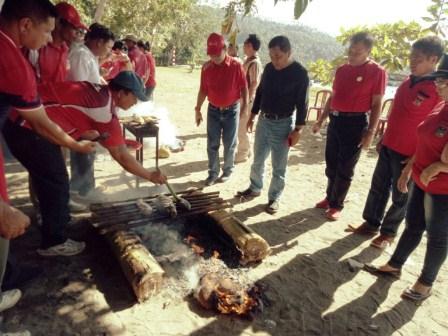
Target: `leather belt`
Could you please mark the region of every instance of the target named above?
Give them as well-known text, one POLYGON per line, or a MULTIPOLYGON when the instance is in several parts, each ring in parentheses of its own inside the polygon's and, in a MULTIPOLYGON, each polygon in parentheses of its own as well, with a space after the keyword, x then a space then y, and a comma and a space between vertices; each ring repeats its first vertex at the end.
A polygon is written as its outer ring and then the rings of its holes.
POLYGON ((223 111, 230 109, 234 107, 239 103, 237 102, 234 103, 228 106, 224 107, 219 107, 214 105, 210 103, 209 104, 212 108, 216 109, 222 112, 223 111))
POLYGON ((367 114, 367 112, 345 112, 335 111, 331 111, 330 114, 331 116, 338 117, 357 117, 366 116, 367 114))
POLYGON ((261 113, 261 117, 270 120, 279 120, 291 117, 292 114, 285 115, 271 114, 265 113, 261 113))

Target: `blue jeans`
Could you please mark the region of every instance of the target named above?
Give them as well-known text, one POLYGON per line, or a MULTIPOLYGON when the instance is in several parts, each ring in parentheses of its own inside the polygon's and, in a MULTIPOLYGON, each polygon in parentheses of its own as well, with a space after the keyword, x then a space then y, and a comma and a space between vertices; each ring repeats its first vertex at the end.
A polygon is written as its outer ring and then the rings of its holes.
POLYGON ((410 193, 406 216, 406 227, 401 237, 394 253, 389 261, 389 265, 396 268, 401 268, 409 256, 419 244, 425 230, 427 231, 427 247, 424 262, 423 269, 419 278, 419 282, 427 286, 431 286, 435 280, 439 271, 447 256, 448 250, 448 195, 437 195, 426 193, 416 185, 414 184, 410 193))
POLYGON ((220 168, 219 155, 219 150, 221 139, 222 139, 224 150, 224 162, 223 171, 224 175, 229 175, 233 172, 235 152, 237 141, 237 133, 239 120, 240 104, 237 103, 224 110, 221 110, 209 104, 207 116, 207 142, 208 164, 208 169, 209 178, 218 178, 220 168))
POLYGON ((381 233, 388 236, 396 236, 398 227, 404 218, 406 213, 406 206, 408 197, 408 193, 401 193, 397 187, 397 183, 404 165, 403 161, 407 159, 407 157, 385 146, 382 146, 372 180, 368 196, 363 213, 363 218, 372 229, 378 229, 381 225, 381 233), (392 190, 392 203, 385 215, 385 210, 392 190))
POLYGON ((250 180, 250 189, 256 192, 260 192, 263 187, 263 181, 265 165, 265 161, 269 154, 271 154, 272 167, 273 171, 267 198, 271 201, 278 200, 283 192, 285 185, 286 170, 288 158, 289 148, 287 141, 288 136, 294 127, 294 121, 292 117, 276 120, 270 120, 260 116, 256 129, 254 145, 254 160, 251 167, 250 180))

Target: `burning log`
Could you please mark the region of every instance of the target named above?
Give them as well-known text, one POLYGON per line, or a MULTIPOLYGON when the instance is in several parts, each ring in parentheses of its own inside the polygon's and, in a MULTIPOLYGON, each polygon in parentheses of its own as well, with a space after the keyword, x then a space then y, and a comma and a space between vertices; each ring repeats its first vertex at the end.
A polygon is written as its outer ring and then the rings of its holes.
POLYGON ((143 244, 140 238, 135 233, 122 231, 117 231, 113 233, 105 235, 106 239, 111 247, 114 253, 117 258, 124 273, 133 290, 138 302, 142 302, 148 299, 155 294, 161 289, 164 272, 160 265, 143 244))
POLYGON ((215 273, 209 273, 202 277, 199 285, 196 289, 194 296, 202 306, 207 309, 213 309, 223 314, 234 314, 244 316, 249 316, 262 306, 261 299, 249 294, 255 291, 248 291, 238 283, 229 278, 223 277, 215 273))
POLYGON ((241 221, 225 210, 218 210, 208 213, 208 215, 212 220, 212 222, 220 226, 232 240, 241 253, 240 263, 243 265, 254 262, 258 262, 262 260, 271 253, 271 249, 268 243, 263 238, 241 222, 241 221))

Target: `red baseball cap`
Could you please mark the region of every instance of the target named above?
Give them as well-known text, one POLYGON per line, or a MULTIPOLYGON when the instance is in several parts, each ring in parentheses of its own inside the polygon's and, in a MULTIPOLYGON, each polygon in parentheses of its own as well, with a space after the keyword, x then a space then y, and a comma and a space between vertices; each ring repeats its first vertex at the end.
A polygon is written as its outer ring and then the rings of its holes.
POLYGON ((59 17, 65 20, 76 28, 81 29, 88 30, 88 27, 81 22, 81 20, 80 16, 75 7, 70 4, 66 2, 60 2, 55 6, 59 17))
POLYGON ((224 39, 222 35, 215 33, 211 33, 213 34, 210 34, 207 40, 207 54, 210 55, 217 55, 221 54, 222 49, 225 47, 225 43, 224 39))

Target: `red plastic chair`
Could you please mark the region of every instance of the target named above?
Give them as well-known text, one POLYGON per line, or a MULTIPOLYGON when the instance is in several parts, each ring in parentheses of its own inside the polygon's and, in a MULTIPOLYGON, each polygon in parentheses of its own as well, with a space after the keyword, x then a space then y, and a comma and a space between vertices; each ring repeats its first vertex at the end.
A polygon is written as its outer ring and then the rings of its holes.
POLYGON ((387 125, 387 121, 391 111, 393 103, 393 99, 387 99, 383 101, 383 102, 381 110, 381 114, 379 120, 378 126, 376 131, 375 136, 382 136, 384 133, 387 125))
POLYGON ((324 109, 325 105, 327 101, 331 95, 332 91, 330 90, 320 90, 316 93, 314 105, 309 107, 308 110, 306 120, 308 120, 310 115, 311 110, 316 110, 317 114, 316 120, 318 120, 320 117, 324 109))

